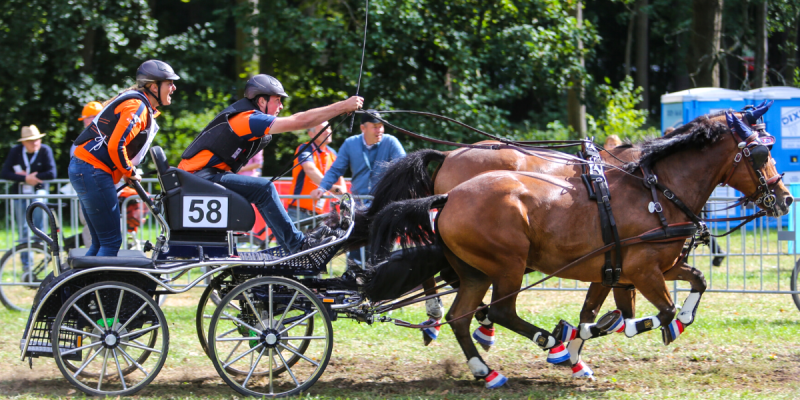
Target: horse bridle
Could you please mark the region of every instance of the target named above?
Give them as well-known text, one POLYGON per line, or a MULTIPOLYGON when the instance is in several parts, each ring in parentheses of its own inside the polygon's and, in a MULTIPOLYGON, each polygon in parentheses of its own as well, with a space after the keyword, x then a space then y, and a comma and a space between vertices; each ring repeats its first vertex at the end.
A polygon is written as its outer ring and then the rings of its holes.
POLYGON ((770 149, 775 142, 775 138, 764 130, 764 124, 755 125, 751 135, 745 137, 731 128, 730 132, 735 141, 739 142, 737 147, 740 149, 734 157, 733 164, 722 185, 727 185, 742 160, 746 158, 750 160, 750 175, 758 181, 757 188, 754 194, 744 196, 744 198, 757 204, 763 204, 763 206, 777 212, 775 208, 777 201, 773 188, 781 181, 783 174, 778 174, 766 180, 761 170, 771 159, 770 149))

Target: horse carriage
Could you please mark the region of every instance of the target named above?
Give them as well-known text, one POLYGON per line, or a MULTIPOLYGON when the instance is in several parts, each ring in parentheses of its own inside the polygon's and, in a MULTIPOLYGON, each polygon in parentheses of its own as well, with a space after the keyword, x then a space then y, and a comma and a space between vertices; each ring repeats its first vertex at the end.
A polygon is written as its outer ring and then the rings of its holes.
POLYGON ((137 182, 134 186, 159 223, 161 231, 155 244, 146 243, 145 251, 153 250, 150 258, 140 251, 121 251, 119 257, 86 257, 73 250, 64 262, 60 258, 57 221, 50 215, 50 237, 30 223, 34 207, 52 213, 43 203, 34 203, 27 211, 28 222, 35 234, 46 242, 56 262, 36 294, 21 343, 21 358, 53 357, 65 378, 77 388, 90 395, 130 395, 142 389, 156 377, 165 363, 169 349, 169 324, 158 304, 159 296, 185 292, 202 282, 210 281, 197 306, 197 333, 202 346, 223 380, 242 395, 277 397, 306 391, 323 373, 331 356, 333 343, 332 321, 340 314, 350 317, 364 312, 355 309, 364 302, 358 291, 343 290, 332 280, 320 279, 319 275, 353 230, 353 200, 347 195, 340 201, 335 241, 291 255, 280 247, 254 252, 237 251, 234 231, 245 231, 254 225, 254 210, 244 198, 217 185, 168 165, 162 149, 154 146, 151 151, 162 190, 151 201, 137 182), (203 273, 187 285, 173 285, 176 280, 191 269, 204 269, 203 273))

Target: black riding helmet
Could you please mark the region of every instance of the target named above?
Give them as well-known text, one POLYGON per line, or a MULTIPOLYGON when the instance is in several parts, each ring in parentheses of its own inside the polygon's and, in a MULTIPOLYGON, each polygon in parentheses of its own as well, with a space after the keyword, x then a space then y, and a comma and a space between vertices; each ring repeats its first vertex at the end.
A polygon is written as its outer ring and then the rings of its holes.
POLYGON ((269 75, 263 74, 252 76, 247 82, 244 91, 244 96, 252 101, 257 106, 256 102, 259 96, 265 96, 268 98, 271 96, 279 96, 282 98, 290 97, 285 92, 281 83, 275 78, 269 75))
POLYGON ((157 83, 159 89, 155 95, 160 107, 162 104, 160 97, 160 92, 161 82, 169 80, 175 81, 180 79, 169 64, 159 60, 148 60, 141 64, 137 70, 136 76, 136 80, 139 87, 142 88, 148 83, 153 82, 157 83))

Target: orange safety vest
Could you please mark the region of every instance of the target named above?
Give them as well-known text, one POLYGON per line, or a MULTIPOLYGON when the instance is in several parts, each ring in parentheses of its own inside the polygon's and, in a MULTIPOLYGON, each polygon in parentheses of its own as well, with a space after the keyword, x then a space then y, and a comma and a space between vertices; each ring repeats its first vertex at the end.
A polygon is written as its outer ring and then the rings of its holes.
MULTIPOLYGON (((304 169, 300 166, 293 169, 292 193, 295 195, 310 195, 311 192, 318 187, 305 173, 304 169)), ((324 175, 331 167, 336 158, 335 152, 327 147, 322 150, 312 143, 309 147, 312 153, 313 162, 319 171, 324 175)), ((321 213, 325 205, 325 200, 322 199, 315 205, 312 199, 295 199, 288 205, 291 207, 299 207, 312 213, 316 205, 316 212, 321 213)), ((295 152, 295 157, 305 144, 299 145, 295 152)), ((294 161, 294 165, 297 166, 298 161, 297 156, 294 161)))

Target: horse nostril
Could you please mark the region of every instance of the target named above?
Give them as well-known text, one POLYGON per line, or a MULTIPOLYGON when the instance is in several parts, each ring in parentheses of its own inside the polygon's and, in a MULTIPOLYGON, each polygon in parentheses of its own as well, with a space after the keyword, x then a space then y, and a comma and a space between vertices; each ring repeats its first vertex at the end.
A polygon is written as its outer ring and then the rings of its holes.
POLYGON ((786 207, 787 207, 791 206, 793 202, 793 197, 791 196, 789 196, 785 198, 784 202, 786 207))

